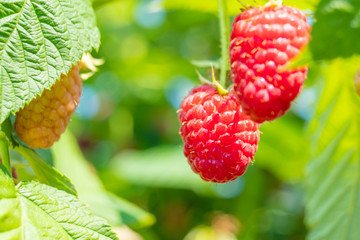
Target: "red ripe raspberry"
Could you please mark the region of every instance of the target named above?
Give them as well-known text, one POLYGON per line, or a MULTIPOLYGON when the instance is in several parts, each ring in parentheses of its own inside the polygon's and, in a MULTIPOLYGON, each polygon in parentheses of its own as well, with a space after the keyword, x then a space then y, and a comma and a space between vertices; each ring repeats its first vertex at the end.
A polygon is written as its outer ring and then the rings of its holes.
POLYGON ((79 75, 79 68, 76 66, 69 71, 68 75, 62 75, 60 80, 59 80, 50 88, 43 91, 42 95, 33 100, 16 114, 15 125, 15 129, 20 139, 30 147, 35 148, 48 148, 52 146, 54 142, 58 140, 60 136, 65 130, 76 107, 78 105, 81 94, 82 85, 82 81, 79 75))
POLYGON ((291 101, 295 99, 301 89, 307 73, 307 68, 288 69, 287 65, 301 50, 308 43, 310 36, 310 26, 306 21, 306 16, 298 9, 287 6, 273 6, 254 8, 245 11, 237 16, 233 24, 230 47, 230 56, 232 77, 235 91, 243 107, 244 112, 249 115, 255 121, 260 123, 266 121, 270 121, 282 116, 289 109, 291 101))
POLYGON ((180 107, 179 114, 179 119, 181 123, 180 134, 184 143, 184 153, 194 172, 199 174, 204 181, 209 181, 221 183, 232 181, 244 174, 249 163, 252 160, 257 149, 259 138, 258 124, 249 119, 244 113, 234 94, 229 94, 225 96, 219 95, 216 89, 209 85, 195 87, 183 101, 180 107))

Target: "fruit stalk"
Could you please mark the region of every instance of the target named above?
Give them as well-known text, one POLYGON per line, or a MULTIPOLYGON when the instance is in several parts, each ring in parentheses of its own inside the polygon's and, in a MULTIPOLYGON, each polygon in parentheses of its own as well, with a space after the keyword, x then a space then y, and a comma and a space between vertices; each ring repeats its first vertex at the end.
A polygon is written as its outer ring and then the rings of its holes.
POLYGON ((220 85, 225 88, 226 88, 226 79, 227 69, 229 62, 229 38, 228 40, 229 32, 229 21, 227 13, 226 4, 225 5, 226 0, 218 0, 219 15, 220 25, 220 32, 221 48, 220 69, 220 85))
POLYGON ((0 149, 2 161, 5 167, 10 174, 11 174, 10 160, 9 153, 8 143, 4 133, 2 132, 0 132, 0 149))

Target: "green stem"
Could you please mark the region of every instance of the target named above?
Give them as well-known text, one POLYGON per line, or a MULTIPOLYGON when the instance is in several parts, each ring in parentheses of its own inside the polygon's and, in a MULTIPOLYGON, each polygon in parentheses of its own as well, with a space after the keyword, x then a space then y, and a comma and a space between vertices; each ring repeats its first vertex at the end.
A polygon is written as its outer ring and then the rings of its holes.
POLYGON ((3 135, 5 134, 1 132, 0 135, 0 150, 3 163, 3 164, 9 173, 11 174, 10 158, 9 151, 8 143, 6 137, 1 135, 3 135))
POLYGON ((219 15, 220 25, 220 29, 221 49, 220 70, 220 85, 226 88, 226 78, 227 70, 229 62, 229 21, 225 2, 227 1, 225 0, 218 0, 219 15))

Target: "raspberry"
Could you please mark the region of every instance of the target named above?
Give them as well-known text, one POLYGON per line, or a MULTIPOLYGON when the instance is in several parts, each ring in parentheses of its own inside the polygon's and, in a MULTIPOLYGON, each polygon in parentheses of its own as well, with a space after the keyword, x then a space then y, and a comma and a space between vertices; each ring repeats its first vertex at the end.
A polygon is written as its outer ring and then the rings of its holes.
POLYGON ((253 122, 248 116, 243 113, 241 106, 233 93, 223 96, 219 95, 216 89, 209 85, 203 85, 193 89, 181 104, 178 117, 181 123, 180 134, 184 143, 184 153, 193 171, 206 181, 222 183, 235 180, 238 177, 244 174, 249 163, 252 160, 257 149, 259 138, 258 124, 253 122))
POLYGON ((298 9, 286 6, 272 6, 248 9, 236 17, 233 24, 230 47, 230 57, 232 77, 235 91, 242 105, 243 109, 246 114, 250 115, 251 119, 259 123, 272 120, 282 116, 289 108, 291 103, 300 92, 307 73, 307 68, 303 67, 294 69, 287 68, 287 64, 295 57, 308 42, 310 38, 310 26, 306 21, 306 16, 298 9))
POLYGON ((15 121, 15 129, 20 139, 30 147, 35 148, 48 148, 52 146, 54 142, 58 140, 60 136, 65 130, 70 120, 70 118, 79 102, 82 86, 82 81, 79 75, 79 68, 75 65, 67 75, 61 75, 61 78, 49 89, 44 90, 42 94, 27 105, 17 113, 15 121))

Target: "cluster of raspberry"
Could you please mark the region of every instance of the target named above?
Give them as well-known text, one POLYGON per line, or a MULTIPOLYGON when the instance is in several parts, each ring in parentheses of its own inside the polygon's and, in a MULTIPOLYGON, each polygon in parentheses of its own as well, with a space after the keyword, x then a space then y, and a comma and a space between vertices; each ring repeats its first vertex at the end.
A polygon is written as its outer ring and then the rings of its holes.
POLYGON ((284 115, 290 107, 291 103, 300 92, 307 74, 307 67, 290 68, 290 63, 303 49, 308 44, 310 37, 310 26, 307 22, 305 14, 295 7, 270 5, 270 6, 252 8, 244 11, 234 19, 230 41, 230 55, 231 77, 235 87, 228 93, 224 94, 217 90, 215 86, 205 85, 195 87, 183 101, 179 110, 179 119, 181 123, 180 134, 184 143, 184 153, 193 171, 206 181, 221 183, 232 181, 244 174, 249 164, 254 158, 260 137, 259 127, 262 122, 274 120, 284 115))

